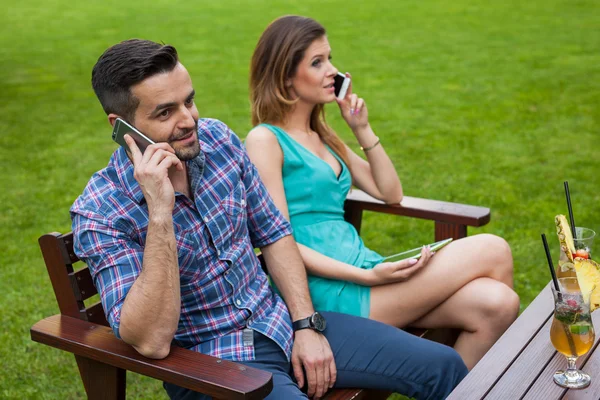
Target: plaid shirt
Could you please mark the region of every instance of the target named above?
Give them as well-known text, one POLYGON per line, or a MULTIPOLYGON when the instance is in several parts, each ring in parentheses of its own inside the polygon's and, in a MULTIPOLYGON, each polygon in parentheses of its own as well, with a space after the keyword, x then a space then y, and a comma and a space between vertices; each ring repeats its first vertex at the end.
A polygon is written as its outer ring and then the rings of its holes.
MULTIPOLYGON (((198 157, 186 163, 194 200, 176 192, 173 218, 181 283, 181 313, 174 341, 177 345, 220 358, 241 361, 254 360, 254 347, 243 342, 242 333, 246 327, 259 332, 275 341, 289 358, 291 354, 292 336, 290 316, 282 299, 272 291, 253 249, 263 247, 291 234, 291 227, 273 203, 240 141, 226 125, 217 120, 201 119, 198 125, 198 134, 202 151, 198 157)), ((101 298, 108 322, 118 338, 121 309, 128 292, 141 272, 149 217, 146 203, 141 188, 133 176, 134 168, 124 149, 120 147, 112 156, 107 167, 93 175, 82 195, 76 200, 71 209, 75 253, 88 265, 101 298)))

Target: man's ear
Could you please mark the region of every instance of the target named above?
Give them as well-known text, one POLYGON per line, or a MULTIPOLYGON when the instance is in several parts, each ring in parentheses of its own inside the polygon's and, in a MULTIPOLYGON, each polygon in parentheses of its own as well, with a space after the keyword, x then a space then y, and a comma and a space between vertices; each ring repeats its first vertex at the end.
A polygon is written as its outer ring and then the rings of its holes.
POLYGON ((117 118, 119 118, 123 119, 122 117, 116 114, 112 113, 111 113, 107 115, 108 121, 114 128, 114 125, 117 118))

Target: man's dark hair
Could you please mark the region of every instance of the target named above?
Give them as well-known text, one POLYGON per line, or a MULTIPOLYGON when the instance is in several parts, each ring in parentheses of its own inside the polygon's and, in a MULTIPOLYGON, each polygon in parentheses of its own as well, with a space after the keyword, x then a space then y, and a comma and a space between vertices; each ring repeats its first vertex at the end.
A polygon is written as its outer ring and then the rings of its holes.
POLYGON ((131 39, 112 46, 103 53, 93 68, 92 73, 92 86, 106 114, 116 113, 133 124, 135 112, 139 104, 139 100, 131 92, 132 86, 156 74, 172 71, 178 63, 177 51, 173 46, 160 44, 147 40, 131 39))

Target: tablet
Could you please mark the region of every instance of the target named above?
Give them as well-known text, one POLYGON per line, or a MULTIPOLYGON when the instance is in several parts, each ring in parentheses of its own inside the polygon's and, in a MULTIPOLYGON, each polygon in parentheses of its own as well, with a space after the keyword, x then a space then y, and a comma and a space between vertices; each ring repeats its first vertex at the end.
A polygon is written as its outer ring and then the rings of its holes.
MULTIPOLYGON (((419 259, 421 256, 421 252, 422 246, 417 248, 413 249, 396 254, 386 257, 381 261, 386 262, 395 262, 407 259, 419 259)), ((431 251, 436 251, 442 248, 452 241, 452 237, 447 239, 430 244, 431 251)))

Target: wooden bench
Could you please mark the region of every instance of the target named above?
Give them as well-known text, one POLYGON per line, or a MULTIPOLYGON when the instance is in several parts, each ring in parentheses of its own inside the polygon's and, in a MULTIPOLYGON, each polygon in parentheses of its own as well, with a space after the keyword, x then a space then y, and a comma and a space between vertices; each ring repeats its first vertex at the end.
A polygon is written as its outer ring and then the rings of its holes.
MULTIPOLYGON (((86 306, 85 301, 97 294, 88 268, 82 263, 76 264, 79 260, 73 251, 73 234, 50 233, 40 237, 39 242, 61 313, 41 320, 31 328, 31 340, 74 353, 87 396, 91 399, 125 399, 126 371, 131 371, 207 394, 217 399, 259 399, 264 397, 272 390, 272 379, 270 373, 174 346, 167 358, 160 360, 149 359, 140 355, 131 346, 116 338, 107 323, 101 302, 86 306)), ((457 239, 467 236, 467 226, 482 226, 489 222, 491 212, 487 208, 405 197, 401 205, 387 205, 355 189, 348 197, 345 206, 346 219, 352 223, 360 230, 362 212, 366 210, 431 220, 435 221, 435 240, 451 237, 457 239)), ((331 400, 386 399, 391 393, 356 389, 336 389, 329 392, 326 398, 331 400)), ((454 344, 457 332, 448 329, 431 331, 415 330, 410 332, 450 345, 454 344)))

